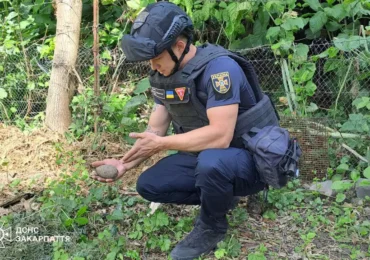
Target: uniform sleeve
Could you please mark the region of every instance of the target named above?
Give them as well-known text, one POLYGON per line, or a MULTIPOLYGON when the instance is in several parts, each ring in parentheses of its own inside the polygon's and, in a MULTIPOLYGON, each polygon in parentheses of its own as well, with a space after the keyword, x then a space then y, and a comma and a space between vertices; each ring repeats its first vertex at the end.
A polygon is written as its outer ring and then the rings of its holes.
POLYGON ((241 100, 240 95, 241 91, 244 81, 243 77, 245 76, 242 70, 239 66, 235 61, 228 57, 219 57, 208 64, 206 69, 203 75, 202 86, 207 94, 208 98, 206 108, 208 109, 214 107, 227 105, 234 104, 240 104, 241 100))

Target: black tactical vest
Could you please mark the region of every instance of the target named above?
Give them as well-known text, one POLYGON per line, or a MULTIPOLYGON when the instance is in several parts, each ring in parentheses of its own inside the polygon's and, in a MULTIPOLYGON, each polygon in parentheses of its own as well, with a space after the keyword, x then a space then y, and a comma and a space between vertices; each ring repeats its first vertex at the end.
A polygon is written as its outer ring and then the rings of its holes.
POLYGON ((276 112, 270 100, 261 90, 258 83, 257 77, 252 65, 243 57, 236 53, 227 50, 220 46, 210 44, 206 44, 201 47, 203 49, 194 56, 185 66, 185 67, 169 77, 165 77, 155 71, 151 73, 149 79, 151 86, 152 94, 160 100, 166 107, 172 118, 172 123, 176 134, 184 133, 210 124, 206 112, 206 108, 200 101, 196 95, 206 95, 202 92, 197 93, 197 89, 194 81, 204 70, 209 61, 221 56, 228 56, 232 58, 237 62, 244 72, 248 81, 252 87, 257 103, 256 105, 238 116, 233 139, 230 146, 239 148, 244 147, 240 136, 246 133, 253 127, 263 128, 268 125, 279 125, 276 112))

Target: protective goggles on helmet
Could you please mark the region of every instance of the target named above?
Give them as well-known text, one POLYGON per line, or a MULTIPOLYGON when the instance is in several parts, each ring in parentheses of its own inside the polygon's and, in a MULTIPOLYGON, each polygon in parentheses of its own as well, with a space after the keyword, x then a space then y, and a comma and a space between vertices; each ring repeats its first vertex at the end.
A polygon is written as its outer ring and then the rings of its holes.
MULTIPOLYGON (((154 58, 170 47, 176 39, 183 31, 185 29, 192 26, 190 19, 184 15, 178 15, 174 17, 171 25, 165 34, 159 42, 155 42, 155 41, 149 38, 144 37, 140 37, 137 33, 132 35, 125 35, 122 39, 122 48, 125 54, 128 61, 146 61, 154 58)), ((135 27, 140 27, 140 25, 138 26, 135 27)))

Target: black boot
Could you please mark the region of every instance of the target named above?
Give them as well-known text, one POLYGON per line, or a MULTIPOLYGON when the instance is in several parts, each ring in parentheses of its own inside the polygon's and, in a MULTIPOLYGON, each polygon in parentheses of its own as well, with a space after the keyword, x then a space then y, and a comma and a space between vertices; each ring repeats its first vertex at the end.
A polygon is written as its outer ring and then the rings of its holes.
POLYGON ((230 210, 232 211, 233 210, 237 207, 239 202, 240 202, 240 197, 236 196, 234 196, 231 202, 229 209, 230 210))
POLYGON ((224 239, 227 231, 219 231, 206 224, 202 221, 199 218, 193 229, 183 240, 178 243, 171 253, 172 260, 191 260, 205 254, 205 255, 211 252, 217 245, 217 243, 224 239))

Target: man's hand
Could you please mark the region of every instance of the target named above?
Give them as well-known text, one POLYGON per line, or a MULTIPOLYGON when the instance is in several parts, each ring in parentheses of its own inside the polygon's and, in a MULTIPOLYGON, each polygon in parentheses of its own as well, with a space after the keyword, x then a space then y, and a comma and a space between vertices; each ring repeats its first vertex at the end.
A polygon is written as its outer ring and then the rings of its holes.
POLYGON ((96 161, 91 164, 91 166, 95 168, 100 166, 103 165, 111 165, 116 167, 118 171, 118 174, 116 178, 114 179, 107 179, 97 176, 99 175, 94 175, 90 177, 101 182, 108 183, 116 181, 121 178, 126 171, 127 169, 122 161, 114 159, 106 159, 102 161, 96 161))
POLYGON ((123 163, 129 163, 141 157, 149 157, 158 152, 161 150, 161 137, 153 133, 149 132, 144 132, 142 133, 130 133, 130 137, 133 138, 138 139, 138 140, 129 152, 128 151, 122 159, 123 163))

